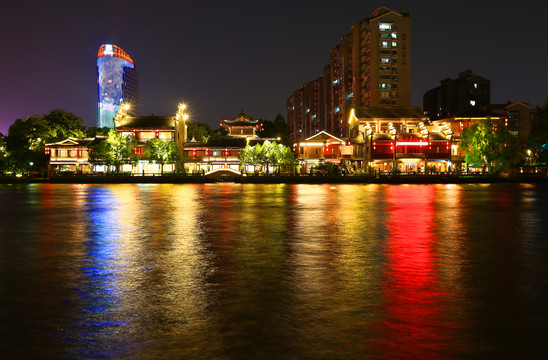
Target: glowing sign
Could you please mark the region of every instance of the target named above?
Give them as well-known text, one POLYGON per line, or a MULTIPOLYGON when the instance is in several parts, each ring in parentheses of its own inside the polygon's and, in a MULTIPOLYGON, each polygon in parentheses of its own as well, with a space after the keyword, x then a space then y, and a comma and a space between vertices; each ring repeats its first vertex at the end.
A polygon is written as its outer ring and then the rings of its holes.
POLYGON ((113 46, 110 44, 105 44, 105 47, 103 53, 105 55, 110 55, 110 56, 114 55, 113 46))

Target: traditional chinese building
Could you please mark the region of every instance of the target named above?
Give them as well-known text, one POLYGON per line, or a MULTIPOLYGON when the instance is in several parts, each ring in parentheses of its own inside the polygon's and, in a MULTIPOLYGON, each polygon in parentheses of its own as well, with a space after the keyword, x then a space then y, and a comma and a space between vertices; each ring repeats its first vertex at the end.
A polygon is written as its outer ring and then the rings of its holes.
POLYGON ((72 172, 77 173, 89 173, 92 171, 92 167, 89 161, 89 146, 93 143, 99 141, 103 141, 105 137, 87 138, 74 138, 70 137, 59 142, 51 143, 45 145, 45 154, 50 156, 48 171, 52 173, 72 172))
POLYGON ((253 144, 268 139, 262 139, 258 137, 256 133, 260 128, 260 122, 245 114, 243 110, 233 119, 222 120, 220 126, 226 130, 228 136, 224 137, 209 138, 207 142, 200 142, 195 139, 191 139, 185 143, 183 154, 186 160, 185 166, 187 167, 189 172, 205 172, 216 171, 222 169, 230 169, 234 171, 240 172, 240 161, 238 156, 241 150, 245 148, 247 144, 253 144))
MULTIPOLYGON (((137 140, 138 144, 135 149, 135 154, 143 158, 135 164, 129 161, 121 166, 121 171, 142 175, 160 174, 160 165, 146 158, 144 150, 145 143, 153 139, 158 139, 176 142, 182 150, 186 137, 186 124, 187 116, 184 111, 186 107, 181 104, 175 116, 131 116, 127 115, 129 107, 122 104, 114 120, 115 130, 122 136, 131 136, 137 140)), ((81 171, 85 172, 98 171, 107 171, 107 165, 98 165, 92 168, 89 162, 89 146, 97 141, 102 141, 107 137, 96 137, 83 139, 69 138, 59 142, 46 145, 46 154, 50 155, 50 169, 54 171, 81 171)), ((175 164, 164 164, 163 172, 171 172, 176 170, 175 164)))
POLYGON ((453 169, 452 147, 453 143, 453 134, 446 124, 429 125, 427 118, 418 107, 393 109, 387 108, 352 108, 348 122, 353 136, 346 138, 338 138, 325 132, 310 137, 294 145, 294 150, 305 167, 327 162, 346 166, 350 164, 356 170, 388 172, 447 172, 453 169))
POLYGON ((322 163, 328 162, 339 165, 346 160, 351 160, 353 152, 353 146, 343 139, 334 136, 322 130, 321 132, 299 142, 294 144, 293 150, 297 155, 297 160, 300 161, 303 167, 302 172, 306 173, 313 167, 317 166, 322 163))
POLYGON ((259 129, 260 124, 258 120, 254 120, 253 118, 246 115, 243 111, 233 119, 225 120, 221 120, 220 126, 224 128, 227 132, 229 136, 249 138, 248 137, 254 138, 258 137, 255 132, 259 129))

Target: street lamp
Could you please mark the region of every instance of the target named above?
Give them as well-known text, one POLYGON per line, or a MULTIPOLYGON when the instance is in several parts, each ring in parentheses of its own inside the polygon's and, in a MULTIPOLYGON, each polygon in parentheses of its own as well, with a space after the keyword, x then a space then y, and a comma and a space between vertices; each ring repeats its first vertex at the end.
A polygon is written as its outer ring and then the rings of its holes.
POLYGON ((187 137, 187 127, 186 122, 188 119, 188 114, 186 111, 186 104, 180 103, 176 114, 175 120, 177 124, 182 124, 183 135, 182 138, 182 144, 186 143, 187 137))
POLYGON ((370 141, 369 142, 370 148, 369 146, 370 159, 372 156, 372 137, 374 132, 373 131, 369 123, 367 122, 364 126, 363 132, 362 132, 364 140, 363 155, 363 169, 365 173, 366 163, 366 156, 367 138, 369 137, 370 141))

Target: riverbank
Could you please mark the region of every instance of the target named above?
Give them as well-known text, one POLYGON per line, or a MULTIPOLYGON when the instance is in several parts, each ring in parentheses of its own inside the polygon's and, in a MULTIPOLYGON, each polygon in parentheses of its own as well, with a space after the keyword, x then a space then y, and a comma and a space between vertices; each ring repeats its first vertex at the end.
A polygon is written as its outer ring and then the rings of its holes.
POLYGON ((123 183, 170 183, 174 184, 185 183, 211 183, 228 182, 246 184, 321 184, 325 183, 340 184, 344 183, 353 184, 453 184, 480 183, 548 183, 548 175, 522 174, 509 176, 481 175, 385 175, 337 176, 240 176, 235 177, 225 176, 212 177, 200 176, 169 175, 159 176, 132 176, 122 175, 100 176, 95 175, 61 176, 46 178, 20 177, 0 177, 0 184, 21 184, 38 183, 61 184, 100 184, 123 183))

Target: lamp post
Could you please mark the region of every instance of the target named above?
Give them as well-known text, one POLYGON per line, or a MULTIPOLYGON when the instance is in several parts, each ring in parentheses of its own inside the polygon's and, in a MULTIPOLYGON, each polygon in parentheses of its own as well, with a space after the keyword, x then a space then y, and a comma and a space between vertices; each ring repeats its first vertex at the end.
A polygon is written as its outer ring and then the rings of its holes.
POLYGON ((183 132, 182 139, 182 145, 183 143, 183 146, 187 139, 187 127, 186 122, 188 119, 188 115, 186 112, 186 105, 182 103, 178 105, 178 110, 176 114, 175 121, 182 126, 182 134, 183 132))
MULTIPOLYGON (((184 160, 184 145, 187 139, 187 127, 186 122, 188 119, 188 115, 185 110, 186 110, 186 104, 180 103, 177 110, 175 118, 175 126, 176 138, 175 140, 179 146, 180 146, 183 158, 184 160), (182 132, 182 137, 181 135, 182 132)), ((183 173, 184 171, 184 162, 183 164, 183 173)))
MULTIPOLYGON (((372 161, 372 138, 374 133, 372 129, 368 126, 370 125, 368 123, 367 125, 362 132, 364 140, 363 155, 363 169, 365 173, 366 167, 366 160, 367 158, 366 153, 366 149, 368 142, 367 140, 369 139, 369 146, 368 150, 370 162, 372 161)), ((369 170, 371 170, 370 168, 369 166, 369 170)))

